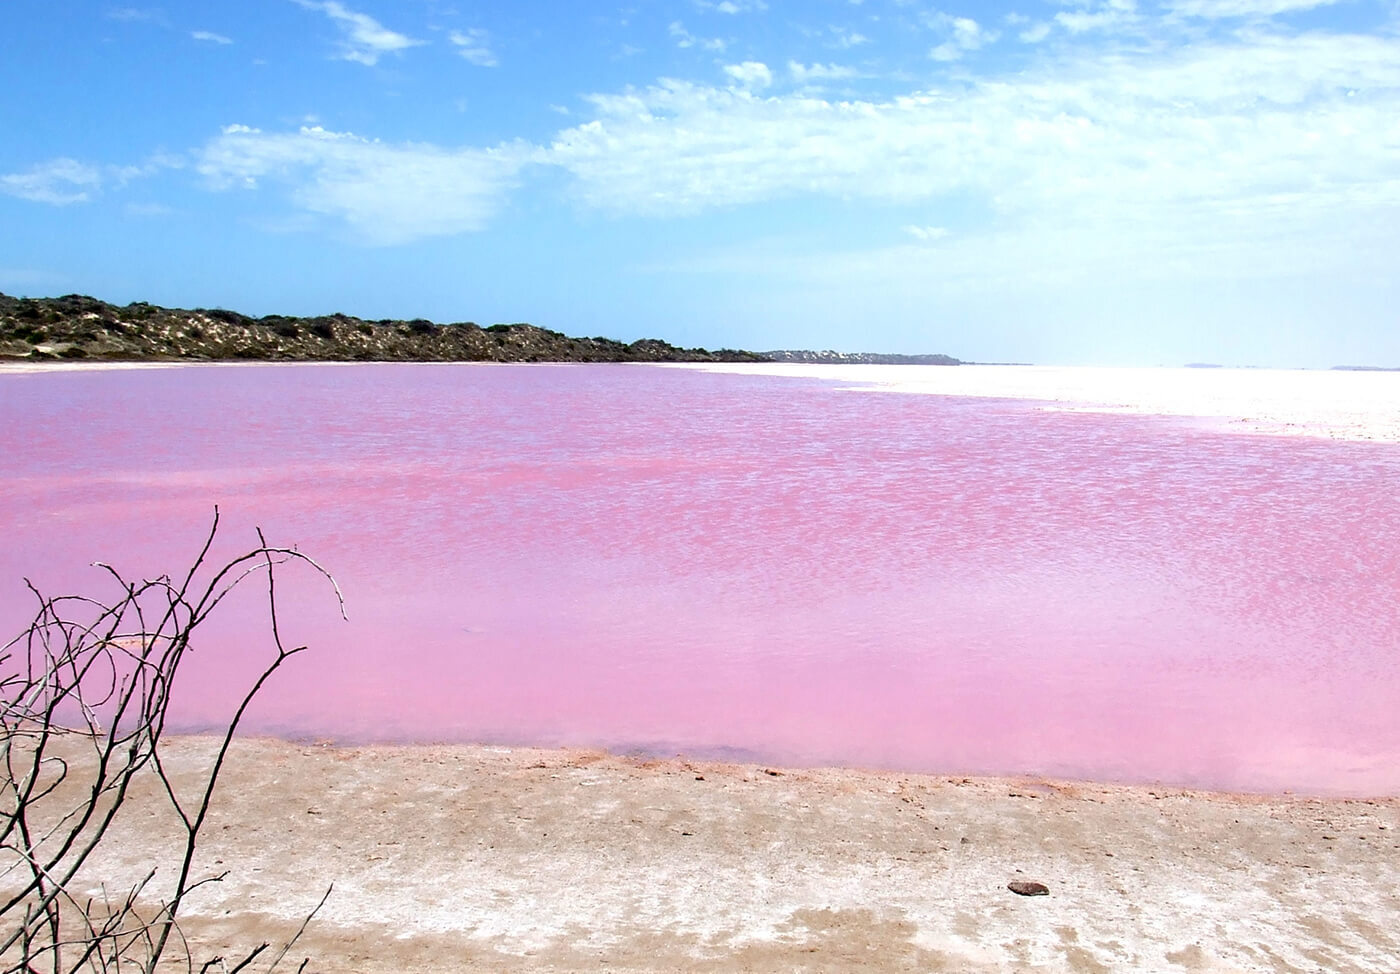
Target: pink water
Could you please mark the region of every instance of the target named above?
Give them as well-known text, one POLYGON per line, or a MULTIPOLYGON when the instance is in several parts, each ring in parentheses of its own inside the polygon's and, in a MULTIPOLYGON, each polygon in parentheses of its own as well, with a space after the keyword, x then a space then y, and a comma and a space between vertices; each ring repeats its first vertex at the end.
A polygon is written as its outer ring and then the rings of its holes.
MULTIPOLYGON (((1360 794, 1400 792, 1400 448, 1225 434, 1186 420, 1037 411, 1030 403, 843 391, 831 382, 632 367, 365 365, 200 368, 1 376, 0 630, 19 631, 32 611, 21 575, 45 589, 101 592, 97 558, 143 574, 185 567, 217 502, 225 515, 224 554, 251 545, 255 523, 276 543, 295 543, 332 569, 346 594, 351 622, 339 622, 331 594, 308 575, 283 576, 287 638, 312 645, 281 673, 249 717, 253 731, 337 739, 577 744, 788 763, 831 763, 964 773, 1028 773, 1251 790, 1360 794)), ((180 691, 179 724, 195 729, 218 721, 250 667, 267 656, 263 604, 250 594, 214 622, 180 691)))

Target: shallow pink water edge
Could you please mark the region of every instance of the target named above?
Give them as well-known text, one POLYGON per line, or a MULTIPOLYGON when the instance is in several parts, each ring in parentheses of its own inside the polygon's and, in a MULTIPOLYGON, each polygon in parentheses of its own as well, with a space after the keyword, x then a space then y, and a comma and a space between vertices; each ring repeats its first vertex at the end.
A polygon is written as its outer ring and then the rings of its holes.
MULTIPOLYGON (((22 575, 49 591, 100 591, 94 559, 148 575, 187 566, 217 502, 225 516, 220 555, 250 547, 254 525, 324 562, 345 590, 351 622, 340 622, 330 590, 309 573, 285 572, 278 584, 285 636, 312 648, 289 662, 250 714, 250 731, 335 739, 573 744, 798 764, 833 763, 955 773, 1027 773, 1243 790, 1400 794, 1400 448, 1225 434, 1185 420, 1040 411, 1024 402, 850 392, 831 382, 630 367, 376 366, 227 367, 10 376, 0 383, 0 449, 8 460, 0 492, 0 623, 18 632, 32 609, 22 575)), ((180 727, 214 725, 270 647, 262 592, 249 589, 211 620, 177 694, 180 727)))

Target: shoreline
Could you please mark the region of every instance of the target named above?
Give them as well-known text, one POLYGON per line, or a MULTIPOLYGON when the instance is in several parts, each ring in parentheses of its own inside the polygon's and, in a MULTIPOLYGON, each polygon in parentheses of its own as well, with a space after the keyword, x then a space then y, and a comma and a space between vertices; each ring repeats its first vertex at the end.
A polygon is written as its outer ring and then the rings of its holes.
MULTIPOLYGON (((1221 786, 1148 776, 1079 774, 1053 770, 1011 770, 944 767, 935 768, 817 758, 811 760, 722 745, 710 747, 627 742, 623 740, 546 738, 535 740, 500 737, 420 739, 293 732, 250 726, 239 734, 239 740, 334 753, 458 750, 509 753, 516 751, 603 756, 621 762, 646 766, 669 763, 730 768, 771 768, 794 774, 843 774, 858 777, 910 776, 942 781, 965 780, 1014 784, 1032 782, 1065 790, 1104 788, 1130 791, 1181 794, 1214 801, 1400 802, 1400 787, 1379 789, 1311 788, 1293 783, 1251 786, 1221 786)), ((200 740, 215 734, 218 729, 208 723, 167 728, 167 736, 184 740, 200 740)), ((1346 760, 1343 752, 1328 752, 1333 761, 1346 760)))
MULTIPOLYGON (((229 870, 229 877, 192 898, 184 927, 194 943, 217 951, 291 931, 331 882, 335 890, 297 950, 323 969, 375 972, 430 967, 464 970, 999 970, 1380 971, 1400 950, 1391 922, 1400 911, 1400 799, 1330 799, 1238 795, 1025 778, 980 778, 621 757, 597 751, 464 745, 337 747, 240 738, 235 743, 200 850, 201 870, 229 870), (1022 898, 1006 888, 1014 880, 1044 882, 1050 895, 1022 898)), ((137 876, 174 836, 149 793, 142 792, 92 866, 110 885, 137 876)), ((208 760, 209 737, 168 738, 166 766, 192 778, 208 760)))
POLYGON ((989 365, 930 366, 794 365, 779 363, 660 363, 669 368, 682 368, 720 374, 808 378, 842 383, 847 391, 1017 400, 1037 403, 1042 410, 1114 415, 1171 417, 1199 421, 1215 432, 1323 439, 1362 443, 1400 443, 1400 372, 1376 371, 1228 368, 989 365))
POLYGON ((1400 372, 1378 371, 1094 367, 1090 366, 904 365, 682 362, 458 361, 227 360, 64 360, 44 362, 0 361, 0 375, 212 367, 413 365, 430 366, 526 366, 641 365, 708 372, 716 374, 803 378, 844 384, 847 391, 1013 400, 1035 403, 1040 410, 1105 415, 1151 416, 1197 421, 1214 432, 1382 444, 1400 444, 1400 372), (1178 388, 1166 388, 1169 375, 1178 388))

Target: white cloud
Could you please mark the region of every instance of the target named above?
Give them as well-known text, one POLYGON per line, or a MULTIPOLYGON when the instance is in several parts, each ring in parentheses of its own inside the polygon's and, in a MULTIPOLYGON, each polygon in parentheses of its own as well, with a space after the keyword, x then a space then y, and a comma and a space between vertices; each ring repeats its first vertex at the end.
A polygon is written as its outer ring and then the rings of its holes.
POLYGON ((220 45, 231 45, 233 42, 231 38, 217 33, 201 30, 190 32, 192 38, 199 41, 214 43, 220 45))
POLYGON ((113 165, 95 166, 64 157, 39 164, 25 172, 0 175, 0 193, 32 201, 64 206, 75 203, 88 202, 105 188, 122 188, 135 180, 153 176, 165 170, 182 168, 185 162, 181 156, 158 152, 139 165, 113 165))
POLYGON ((164 170, 185 168, 186 161, 182 156, 166 153, 157 153, 138 165, 112 165, 104 167, 104 177, 120 188, 138 179, 148 178, 156 175, 164 170))
POLYGON ((1209 19, 1268 16, 1289 12, 1333 5, 1340 0, 1174 0, 1164 5, 1167 10, 1184 16, 1209 19))
POLYGON ((645 89, 590 97, 593 120, 558 133, 548 158, 573 175, 573 192, 583 205, 621 213, 668 215, 809 195, 935 205, 940 199, 974 199, 1007 225, 1084 223, 1119 228, 1105 240, 1155 227, 1195 240, 1191 225, 1236 228, 1235 237, 1265 226, 1303 235, 1310 220, 1333 221, 1348 213, 1368 225, 1400 220, 1400 38, 1308 34, 1295 36, 1257 36, 1134 55, 1069 53, 1013 75, 961 82, 882 99, 827 99, 806 91, 770 95, 751 89, 665 81, 645 89))
POLYGON ((1074 0, 1075 10, 1058 12, 1053 19, 1071 33, 1077 34, 1089 31, 1107 31, 1135 24, 1138 20, 1136 0, 1074 0))
POLYGON ((103 180, 102 172, 99 168, 84 164, 69 158, 58 158, 35 166, 26 172, 0 175, 0 192, 26 200, 62 206, 89 201, 93 193, 100 191, 103 180))
POLYGON ((997 34, 984 29, 973 19, 962 17, 954 17, 944 14, 935 14, 930 23, 947 35, 947 40, 930 50, 930 57, 937 61, 949 62, 959 59, 965 53, 977 50, 997 39, 997 34))
POLYGON ((690 33, 680 21, 672 21, 668 27, 668 34, 676 40, 677 47, 684 49, 694 47, 717 52, 723 51, 727 45, 726 41, 720 38, 701 38, 690 33))
POLYGON ((131 216, 147 218, 156 218, 171 215, 174 211, 170 206, 158 203, 137 203, 133 202, 125 204, 123 208, 124 212, 131 216))
POLYGON ((1048 37, 1051 32, 1051 25, 1046 22, 1038 22, 1030 25, 1018 32, 1018 37, 1023 43, 1032 44, 1040 43, 1048 37))
POLYGON ((160 22, 164 20, 158 12, 146 9, 128 7, 110 8, 106 13, 107 19, 128 22, 160 22))
POLYGON ((480 29, 472 29, 465 32, 452 30, 449 35, 449 40, 457 49, 457 53, 472 64, 483 67, 493 67, 498 65, 498 60, 490 46, 490 36, 487 31, 480 29))
POLYGON ((695 7, 703 11, 709 11, 732 15, 751 12, 765 12, 768 8, 765 0, 694 0, 695 7))
POLYGON ((323 13, 333 21, 343 34, 339 58, 369 66, 376 65, 382 55, 400 52, 425 43, 386 28, 371 16, 350 10, 337 0, 293 0, 298 6, 323 13))
POLYGON ((830 29, 835 39, 835 46, 842 49, 847 49, 871 43, 870 38, 858 32, 852 32, 840 27, 832 27, 830 29))
POLYGON ((788 67, 789 73, 795 82, 799 84, 831 80, 841 80, 854 78, 860 75, 855 69, 843 65, 817 63, 806 65, 796 61, 788 61, 788 67))
POLYGON ((256 189, 269 182, 286 187, 293 205, 306 214, 342 221, 361 241, 378 245, 400 244, 428 237, 458 234, 482 229, 502 206, 508 192, 517 184, 520 169, 534 158, 534 152, 524 145, 505 145, 489 149, 448 149, 416 143, 389 144, 309 126, 290 133, 266 133, 241 125, 228 126, 200 152, 196 168, 213 190, 256 189))
POLYGON ((763 62, 747 61, 739 64, 725 65, 723 69, 725 73, 738 84, 747 88, 766 88, 772 84, 773 77, 770 69, 763 62))
POLYGON ((928 226, 908 225, 903 228, 905 233, 917 240, 927 242, 939 240, 950 235, 950 231, 946 228, 939 226, 928 226))

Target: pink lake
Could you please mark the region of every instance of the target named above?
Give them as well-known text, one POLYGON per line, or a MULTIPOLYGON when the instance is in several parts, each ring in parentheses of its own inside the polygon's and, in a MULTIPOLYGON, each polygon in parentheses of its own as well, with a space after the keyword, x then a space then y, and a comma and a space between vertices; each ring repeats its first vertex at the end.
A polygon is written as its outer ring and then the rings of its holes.
MULTIPOLYGON (((626 366, 212 366, 0 376, 0 530, 0 632, 17 634, 33 613, 24 575, 48 592, 108 593, 94 559, 145 575, 186 568, 218 503, 224 555, 254 546, 253 526, 325 563, 344 589, 351 621, 340 622, 329 589, 305 572, 281 575, 283 629, 312 649, 290 661, 249 716, 249 731, 345 741, 459 741, 577 745, 789 764, 841 764, 953 773, 1019 773, 1242 790, 1400 794, 1400 446, 1230 434, 1189 419, 1037 410, 1035 402, 849 391, 833 381, 626 366)), ((220 721, 239 682, 269 652, 262 595, 253 588, 210 623, 179 693, 179 726, 196 730, 220 721)))

